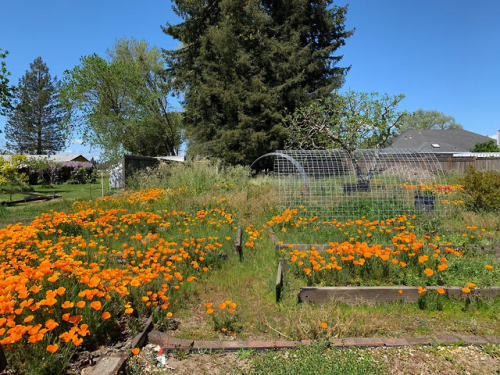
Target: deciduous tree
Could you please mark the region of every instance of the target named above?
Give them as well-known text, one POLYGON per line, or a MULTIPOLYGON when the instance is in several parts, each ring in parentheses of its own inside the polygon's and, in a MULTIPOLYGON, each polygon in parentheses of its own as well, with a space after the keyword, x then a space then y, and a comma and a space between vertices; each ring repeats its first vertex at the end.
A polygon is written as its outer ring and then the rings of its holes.
POLYGON ((320 149, 339 148, 346 151, 353 163, 360 182, 369 182, 375 170, 373 167, 367 175, 363 175, 355 151, 364 148, 371 148, 376 149, 384 146, 389 138, 398 131, 405 112, 396 111, 398 104, 405 97, 401 95, 395 96, 384 95, 380 97, 375 93, 369 94, 350 91, 344 94, 334 93, 325 99, 316 101, 309 105, 298 108, 294 113, 285 119, 284 124, 288 131, 286 146, 291 149, 320 149))
POLYGON ((500 149, 494 140, 493 140, 485 142, 476 144, 470 151, 473 152, 500 152, 500 149))
POLYGON ((181 122, 177 113, 170 112, 168 98, 170 88, 160 51, 143 41, 121 39, 116 44, 113 49, 108 51, 108 59, 103 58, 95 54, 83 57, 80 64, 65 74, 61 95, 65 105, 72 114, 70 122, 77 125, 82 132, 84 142, 102 148, 104 159, 111 160, 119 158, 124 151, 142 155, 152 156, 177 154, 182 141, 181 122))
POLYGON ((401 121, 400 131, 412 129, 461 129, 464 127, 462 125, 456 122, 454 117, 445 115, 441 112, 433 110, 424 110, 420 109, 414 112, 405 114, 401 121))

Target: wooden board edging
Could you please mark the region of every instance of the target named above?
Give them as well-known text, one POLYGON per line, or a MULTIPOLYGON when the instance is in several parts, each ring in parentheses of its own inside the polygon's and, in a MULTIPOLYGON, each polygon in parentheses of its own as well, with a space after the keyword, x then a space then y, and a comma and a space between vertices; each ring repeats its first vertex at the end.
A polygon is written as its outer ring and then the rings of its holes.
MULTIPOLYGON (((177 351, 175 350, 194 352, 200 351, 204 352, 208 351, 237 351, 242 349, 265 350, 277 350, 292 349, 302 345, 312 345, 317 341, 311 340, 302 340, 298 341, 282 340, 260 340, 242 341, 238 340, 228 341, 211 341, 184 339, 179 339, 162 332, 154 330, 149 335, 150 343, 160 346, 163 350, 170 351, 177 351)), ((444 335, 422 336, 414 337, 410 336, 394 338, 378 337, 362 337, 330 338, 328 341, 328 347, 357 347, 361 348, 374 347, 387 347, 404 346, 427 345, 451 345, 460 344, 471 345, 500 344, 500 336, 466 336, 457 334, 451 335, 444 335)))
POLYGON ((242 247, 242 230, 241 225, 238 225, 237 233, 235 243, 234 253, 239 255, 240 262, 243 258, 242 247))
MULTIPOLYGON (((337 287, 302 287, 298 295, 298 302, 323 303, 333 299, 346 303, 361 303, 365 302, 378 303, 385 303, 398 301, 409 302, 407 303, 417 302, 420 296, 418 287, 410 286, 341 286, 337 287)), ((462 292, 462 287, 449 287, 427 286, 424 288, 428 290, 444 289, 444 294, 451 298, 466 298, 469 296, 474 296, 490 298, 500 297, 500 286, 495 286, 487 288, 472 288, 469 294, 462 292)))
POLYGON ((281 296, 283 285, 283 262, 284 264, 283 259, 279 259, 278 266, 276 282, 275 291, 276 289, 276 302, 280 302, 281 296))
POLYGON ((131 353, 131 349, 144 346, 146 341, 148 332, 152 329, 152 316, 150 316, 146 322, 143 330, 133 338, 126 348, 114 353, 110 353, 97 359, 95 365, 83 368, 81 374, 84 375, 115 375, 124 369, 125 364, 131 353))

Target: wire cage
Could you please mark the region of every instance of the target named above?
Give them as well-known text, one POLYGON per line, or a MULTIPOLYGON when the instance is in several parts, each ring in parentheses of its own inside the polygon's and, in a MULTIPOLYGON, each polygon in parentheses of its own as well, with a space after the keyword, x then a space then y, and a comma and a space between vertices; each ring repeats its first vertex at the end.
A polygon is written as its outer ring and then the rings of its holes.
POLYGON ((425 212, 435 214, 444 215, 449 211, 450 187, 445 185, 444 174, 440 163, 434 154, 402 150, 358 150, 351 154, 343 150, 334 149, 330 150, 282 150, 262 156, 274 156, 274 173, 278 180, 280 201, 282 208, 305 208, 309 216, 317 216, 324 219, 339 218, 350 219, 364 216, 373 219, 383 219, 403 214, 410 215, 425 212))

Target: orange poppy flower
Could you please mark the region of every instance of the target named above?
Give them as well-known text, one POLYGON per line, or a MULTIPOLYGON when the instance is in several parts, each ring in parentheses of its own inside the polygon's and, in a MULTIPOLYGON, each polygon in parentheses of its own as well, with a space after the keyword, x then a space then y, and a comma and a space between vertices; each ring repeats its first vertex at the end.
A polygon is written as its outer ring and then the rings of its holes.
POLYGON ((106 311, 107 312, 102 313, 101 318, 103 321, 108 319, 112 316, 111 315, 110 313, 106 311))
POLYGON ((45 322, 45 326, 48 330, 52 330, 58 326, 60 325, 52 319, 50 319, 45 322))
POLYGON ((90 305, 93 309, 98 310, 100 310, 102 306, 100 301, 94 301, 90 303, 90 305))

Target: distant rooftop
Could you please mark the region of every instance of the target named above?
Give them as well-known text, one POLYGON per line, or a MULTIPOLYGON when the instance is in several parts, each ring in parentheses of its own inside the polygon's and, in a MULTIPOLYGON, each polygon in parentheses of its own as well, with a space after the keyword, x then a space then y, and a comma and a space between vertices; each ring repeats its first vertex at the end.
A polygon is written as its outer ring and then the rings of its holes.
MULTIPOLYGON (((80 154, 66 154, 44 155, 32 155, 26 154, 27 158, 38 159, 45 159, 57 163, 61 163, 73 161, 82 162, 89 162, 89 160, 80 154)), ((2 157, 6 160, 10 160, 13 154, 7 154, 5 155, 0 155, 2 157)))
POLYGON ((476 144, 491 141, 490 137, 485 136, 462 129, 430 130, 420 130, 413 129, 405 131, 395 138, 388 149, 409 149, 421 152, 444 153, 452 153, 469 152, 476 144))

